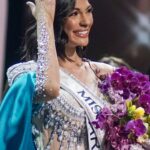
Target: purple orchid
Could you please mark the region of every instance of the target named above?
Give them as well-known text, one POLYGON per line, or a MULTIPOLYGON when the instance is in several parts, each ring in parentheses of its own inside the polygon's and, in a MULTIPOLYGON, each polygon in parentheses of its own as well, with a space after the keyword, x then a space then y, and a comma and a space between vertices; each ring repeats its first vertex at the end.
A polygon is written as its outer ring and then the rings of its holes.
POLYGON ((129 147, 129 146, 131 142, 131 140, 126 138, 128 134, 125 130, 124 132, 124 128, 121 126, 115 126, 108 132, 110 133, 106 135, 106 138, 109 142, 110 140, 111 146, 114 148, 112 149, 118 150, 122 150, 123 146, 124 147, 128 148, 127 150, 129 149, 129 147))
POLYGON ((141 95, 138 102, 139 102, 139 103, 144 109, 147 114, 150 114, 150 95, 146 94, 145 95, 141 95))
POLYGON ((122 102, 119 102, 115 104, 112 105, 111 109, 114 114, 119 118, 126 115, 127 114, 127 110, 125 101, 120 101, 122 102))
POLYGON ((134 135, 138 137, 144 134, 145 132, 146 134, 146 127, 144 125, 142 120, 140 119, 136 120, 132 120, 128 122, 125 128, 125 130, 129 132, 133 132, 134 135))
POLYGON ((106 82, 102 84, 100 83, 99 82, 98 86, 101 92, 107 94, 109 87, 110 89, 110 84, 107 82, 106 82))
POLYGON ((150 82, 144 82, 141 84, 142 88, 142 93, 146 94, 150 94, 150 82))
POLYGON ((104 95, 108 101, 112 104, 110 108, 103 108, 97 116, 95 121, 91 123, 96 126, 96 128, 106 129, 106 142, 109 143, 114 150, 122 150, 123 147, 127 150, 130 148, 130 144, 136 144, 136 139, 140 136, 146 134, 148 134, 148 132, 144 124, 144 123, 148 123, 150 127, 150 123, 149 123, 144 120, 139 119, 137 120, 132 120, 133 118, 132 113, 129 108, 134 105, 136 109, 136 107, 141 107, 143 108, 145 112, 144 117, 147 117, 147 115, 150 115, 150 83, 149 78, 148 76, 138 72, 130 70, 125 67, 123 67, 116 69, 111 75, 107 75, 105 79, 101 80, 101 81, 98 86, 100 90, 104 95), (127 103, 126 99, 127 100, 132 103, 127 103))
POLYGON ((102 129, 106 128, 107 124, 111 124, 112 122, 112 120, 110 116, 112 116, 112 113, 110 109, 106 107, 104 108, 103 108, 97 116, 96 119, 97 120, 92 122, 92 124, 96 126, 96 128, 101 128, 102 129))

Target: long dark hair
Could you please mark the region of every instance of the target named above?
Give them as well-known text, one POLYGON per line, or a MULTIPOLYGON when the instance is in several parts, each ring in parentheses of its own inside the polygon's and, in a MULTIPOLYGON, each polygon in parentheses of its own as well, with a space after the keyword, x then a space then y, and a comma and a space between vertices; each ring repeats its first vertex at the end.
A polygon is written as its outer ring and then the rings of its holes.
MULTIPOLYGON (((65 51, 65 45, 68 41, 68 37, 67 36, 63 30, 63 26, 65 18, 71 13, 75 6, 75 0, 56 0, 56 9, 54 21, 54 28, 55 40, 57 55, 63 59, 65 58, 70 59, 66 56, 65 51)), ((29 60, 37 60, 37 26, 36 21, 33 17, 31 23, 25 32, 25 36, 23 44, 23 55, 22 60, 28 61, 29 60)), ((77 50, 77 54, 82 58, 85 52, 86 47, 77 47, 76 50, 77 50)))

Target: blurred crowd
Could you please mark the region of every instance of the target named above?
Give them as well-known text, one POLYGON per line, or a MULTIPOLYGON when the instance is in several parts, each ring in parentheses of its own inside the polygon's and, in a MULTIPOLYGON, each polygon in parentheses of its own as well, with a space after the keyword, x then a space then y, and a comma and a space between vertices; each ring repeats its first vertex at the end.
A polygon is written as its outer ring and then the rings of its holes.
POLYGON ((96 7, 95 11, 94 12, 97 19, 95 21, 95 26, 92 38, 92 42, 95 45, 91 45, 91 49, 96 49, 96 58, 94 53, 90 52, 89 55, 94 57, 94 59, 98 59, 103 57, 106 56, 106 57, 113 56, 121 58, 131 66, 137 70, 141 71, 141 72, 150 74, 150 0, 104 0, 98 1, 98 0, 93 2, 94 4, 94 8, 96 7), (96 33, 96 38, 94 38, 94 37, 96 33))
POLYGON ((134 18, 135 19, 128 17, 125 19, 127 26, 128 24, 130 35, 129 33, 131 40, 128 46, 129 55, 131 55, 131 59, 135 60, 136 63, 137 61, 137 67, 139 67, 141 71, 143 71, 147 73, 149 73, 150 69, 150 30, 150 0, 128 0, 126 3, 127 6, 129 10, 134 18))

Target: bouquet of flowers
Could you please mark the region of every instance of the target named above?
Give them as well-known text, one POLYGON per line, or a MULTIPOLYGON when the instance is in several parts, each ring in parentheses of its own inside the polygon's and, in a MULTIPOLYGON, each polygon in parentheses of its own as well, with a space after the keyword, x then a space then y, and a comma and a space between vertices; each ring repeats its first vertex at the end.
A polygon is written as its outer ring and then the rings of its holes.
POLYGON ((141 73, 129 70, 125 66, 115 70, 112 74, 107 76, 99 83, 99 87, 100 91, 104 94, 104 98, 111 103, 110 107, 104 107, 97 116, 95 121, 91 122, 98 128, 105 129, 106 133, 106 142, 110 145, 112 149, 119 150, 127 150, 131 148, 131 145, 137 145, 145 143, 150 137, 150 82, 148 76, 141 73))

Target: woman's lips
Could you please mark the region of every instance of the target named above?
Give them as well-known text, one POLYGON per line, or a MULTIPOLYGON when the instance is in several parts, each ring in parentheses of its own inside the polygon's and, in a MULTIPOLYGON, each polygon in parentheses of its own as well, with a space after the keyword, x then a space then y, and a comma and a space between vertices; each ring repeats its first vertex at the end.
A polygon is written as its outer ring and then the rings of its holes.
POLYGON ((76 31, 74 32, 76 36, 80 37, 81 38, 87 38, 89 34, 90 33, 86 30, 84 31, 76 31))

